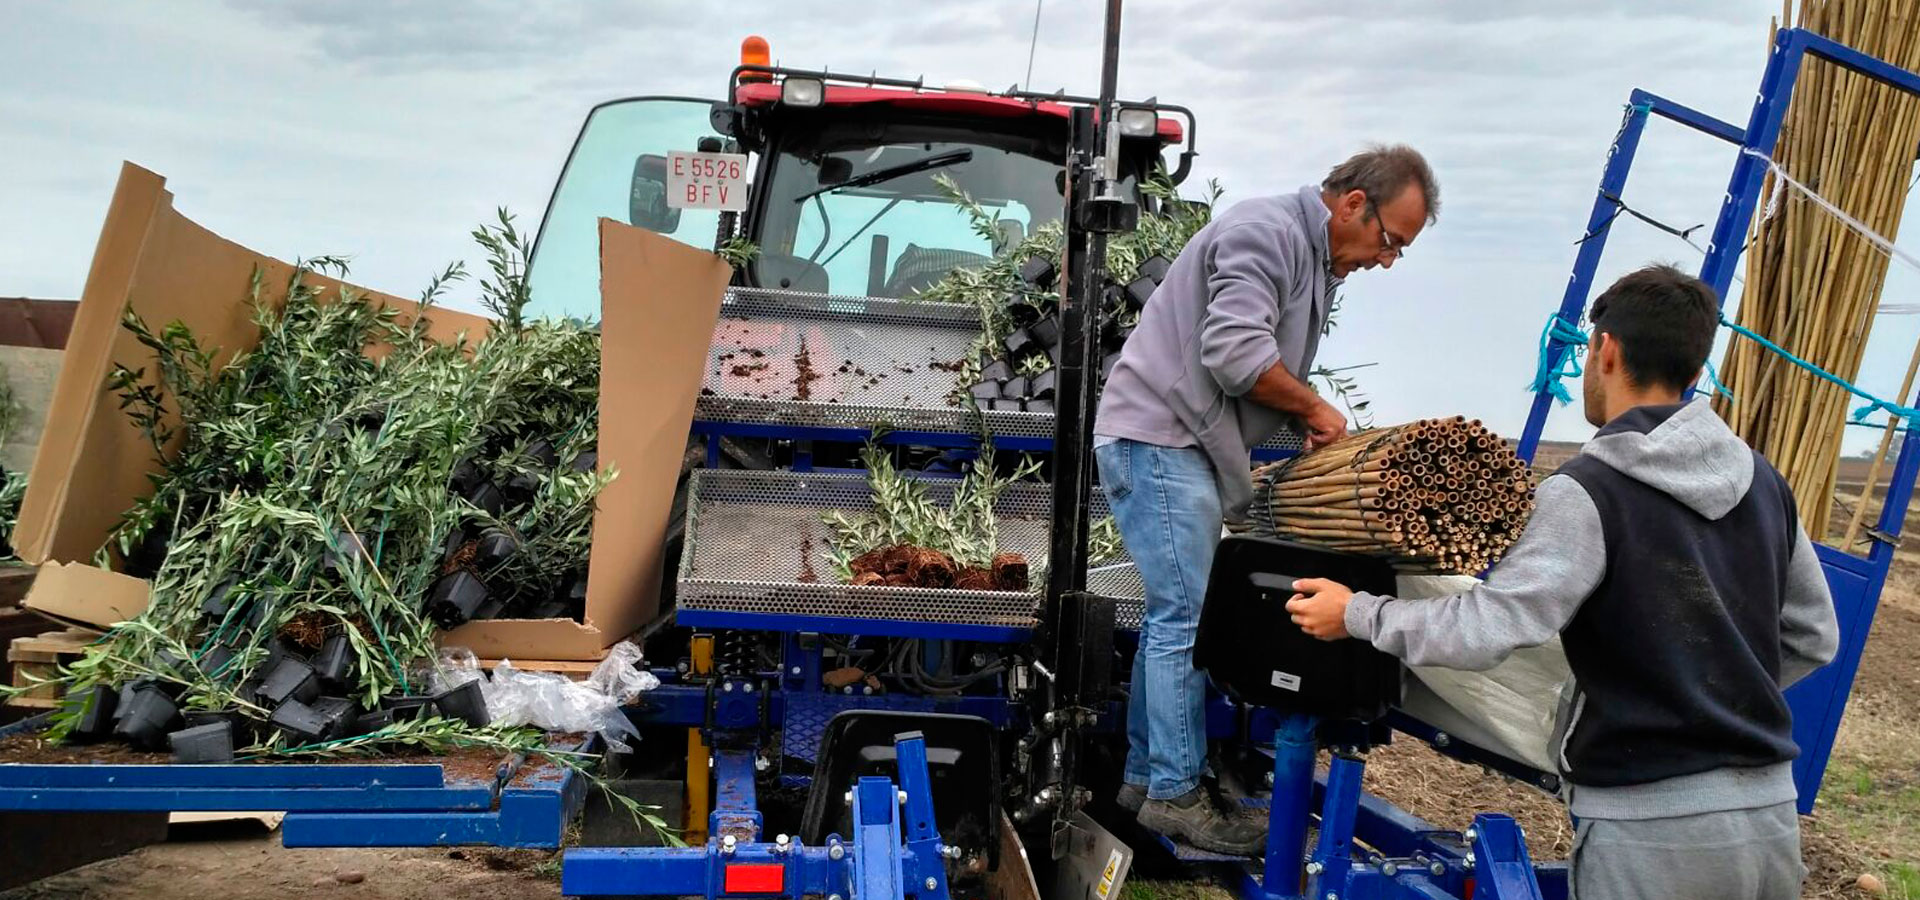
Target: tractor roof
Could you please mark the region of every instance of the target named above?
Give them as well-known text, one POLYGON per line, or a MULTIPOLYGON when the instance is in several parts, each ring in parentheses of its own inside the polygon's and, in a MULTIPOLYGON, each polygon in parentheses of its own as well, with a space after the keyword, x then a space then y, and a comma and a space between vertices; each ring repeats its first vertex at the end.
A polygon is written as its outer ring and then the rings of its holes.
MULTIPOLYGON (((824 105, 842 107, 885 105, 925 112, 1008 118, 1035 114, 1068 118, 1075 105, 1068 103, 998 95, 974 90, 904 89, 830 84, 824 88, 824 105)), ((735 88, 735 101, 743 106, 770 107, 779 104, 782 89, 777 82, 745 82, 735 88)), ((1182 124, 1175 119, 1158 118, 1157 137, 1165 143, 1178 143, 1183 137, 1182 124)))

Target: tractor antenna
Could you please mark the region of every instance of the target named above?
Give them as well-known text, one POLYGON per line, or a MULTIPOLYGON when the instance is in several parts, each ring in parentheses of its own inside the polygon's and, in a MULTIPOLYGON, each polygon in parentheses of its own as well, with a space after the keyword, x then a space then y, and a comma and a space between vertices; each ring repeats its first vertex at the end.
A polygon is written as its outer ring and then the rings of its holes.
POLYGON ((1029 58, 1026 75, 1024 81, 1026 90, 1031 90, 1031 79, 1041 15, 1044 0, 1036 0, 1036 8, 1030 44, 1029 58))

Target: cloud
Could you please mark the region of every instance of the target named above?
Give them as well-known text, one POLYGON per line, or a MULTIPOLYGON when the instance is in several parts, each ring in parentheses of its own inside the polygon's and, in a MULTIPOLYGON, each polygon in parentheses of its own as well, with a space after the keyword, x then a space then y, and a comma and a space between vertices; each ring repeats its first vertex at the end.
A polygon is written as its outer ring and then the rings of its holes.
MULTIPOLYGON (((131 159, 169 176, 178 207, 216 231, 277 256, 354 253, 357 279, 406 295, 451 258, 477 259, 466 233, 504 203, 532 228, 587 109, 605 99, 642 94, 717 95, 748 31, 767 36, 780 63, 1003 87, 1026 78, 1034 5, 1026 0, 958 0, 852 5, 840 0, 714 5, 637 0, 338 3, 317 1, 132 3, 0 4, 0 53, 14 63, 0 106, 0 203, 12 214, 0 244, 0 295, 77 296, 120 159, 131 159)), ((1640 86, 1741 124, 1762 70, 1767 20, 1778 8, 1755 0, 1634 0, 1630 2, 1378 0, 1362 9, 1296 0, 1134 0, 1125 8, 1121 93, 1191 106, 1198 118, 1196 179, 1220 178, 1231 201, 1315 183, 1331 165, 1369 141, 1408 141, 1430 157, 1446 192, 1443 216, 1396 269, 1353 278, 1342 323, 1322 350, 1326 363, 1380 363, 1359 373, 1382 421, 1462 411, 1514 433, 1522 424, 1537 332, 1561 294, 1628 91, 1640 86)), ((1733 161, 1729 148, 1666 123, 1650 126, 1626 198, 1669 222, 1711 222, 1733 161)), ((1097 91, 1101 24, 1097 3, 1046 4, 1032 70, 1036 90, 1097 91)), ((1600 281, 1654 258, 1695 262, 1689 248, 1630 221, 1615 226, 1600 281)), ((1897 383, 1914 319, 1877 332, 1869 354, 1868 377, 1897 383)), ((1579 436, 1578 416, 1561 414, 1550 434, 1579 436)))

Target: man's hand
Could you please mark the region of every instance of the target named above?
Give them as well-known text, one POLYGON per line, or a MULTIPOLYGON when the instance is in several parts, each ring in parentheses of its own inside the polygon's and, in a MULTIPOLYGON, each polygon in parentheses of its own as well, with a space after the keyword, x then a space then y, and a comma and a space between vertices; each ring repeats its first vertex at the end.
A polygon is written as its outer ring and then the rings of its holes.
POLYGON ((1345 415, 1325 400, 1319 400, 1313 408, 1303 417, 1307 430, 1307 450, 1311 451, 1335 442, 1345 437, 1347 433, 1347 421, 1345 415))
POLYGON ((1320 639, 1330 641, 1349 637, 1344 621, 1345 613, 1352 596, 1352 591, 1344 585, 1325 579, 1301 579, 1294 582, 1295 595, 1285 604, 1293 622, 1308 634, 1320 639))

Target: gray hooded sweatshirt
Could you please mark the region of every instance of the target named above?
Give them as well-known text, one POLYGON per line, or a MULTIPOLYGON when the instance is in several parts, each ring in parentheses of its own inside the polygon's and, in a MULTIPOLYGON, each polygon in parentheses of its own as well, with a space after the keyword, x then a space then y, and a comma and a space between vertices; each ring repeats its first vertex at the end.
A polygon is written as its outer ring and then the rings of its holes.
POLYGON ((1780 691, 1834 658, 1839 638, 1836 616, 1818 556, 1796 517, 1784 480, 1701 401, 1675 407, 1639 407, 1617 418, 1537 490, 1534 512, 1518 542, 1483 582, 1465 594, 1422 601, 1356 594, 1344 616, 1348 632, 1413 665, 1485 671, 1514 651, 1561 635, 1575 678, 1563 695, 1556 752, 1575 816, 1599 819, 1653 819, 1768 806, 1793 800, 1791 717, 1780 691))
POLYGON ((1278 363, 1304 382, 1324 328, 1332 290, 1341 283, 1331 275, 1327 224, 1331 217, 1316 186, 1306 186, 1295 193, 1247 200, 1230 208, 1196 234, 1179 255, 1145 308, 1104 388, 1095 425, 1097 437, 1129 439, 1158 446, 1201 448, 1212 462, 1226 520, 1242 521, 1252 498, 1249 452, 1297 417, 1243 397, 1263 373, 1278 363))

